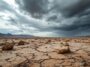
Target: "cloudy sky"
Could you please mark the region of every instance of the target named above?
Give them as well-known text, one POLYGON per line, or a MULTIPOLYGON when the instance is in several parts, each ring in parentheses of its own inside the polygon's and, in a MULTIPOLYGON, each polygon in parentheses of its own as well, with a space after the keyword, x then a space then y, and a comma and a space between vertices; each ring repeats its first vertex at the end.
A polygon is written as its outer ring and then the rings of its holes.
POLYGON ((3 33, 21 34, 25 34, 39 36, 58 36, 62 37, 69 36, 83 36, 90 35, 90 0, 0 0, 0 32, 3 33))

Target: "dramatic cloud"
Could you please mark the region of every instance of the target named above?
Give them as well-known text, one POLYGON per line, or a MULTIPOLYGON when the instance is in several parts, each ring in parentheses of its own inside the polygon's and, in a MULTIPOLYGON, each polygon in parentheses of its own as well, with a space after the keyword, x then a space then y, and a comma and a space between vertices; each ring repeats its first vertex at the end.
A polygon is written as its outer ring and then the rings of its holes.
POLYGON ((2 24, 1 26, 0 24, 0 30, 1 30, 0 32, 2 32, 2 30, 6 30, 6 32, 10 32, 16 34, 28 34, 42 36, 81 36, 90 35, 90 18, 89 20, 90 16, 90 0, 38 0, 40 1, 36 0, 0 0, 0 20, 2 24))
POLYGON ((47 13, 48 7, 48 0, 38 0, 40 1, 36 0, 16 0, 18 4, 19 3, 21 6, 20 7, 29 12, 30 12, 31 15, 38 18, 42 16, 42 14, 47 13))
POLYGON ((84 10, 90 7, 90 3, 89 5, 90 1, 90 0, 57 0, 54 2, 55 4, 55 9, 57 9, 57 11, 61 11, 64 16, 70 17, 77 14, 82 12, 84 10), (55 2, 56 2, 57 3, 55 3, 55 2))

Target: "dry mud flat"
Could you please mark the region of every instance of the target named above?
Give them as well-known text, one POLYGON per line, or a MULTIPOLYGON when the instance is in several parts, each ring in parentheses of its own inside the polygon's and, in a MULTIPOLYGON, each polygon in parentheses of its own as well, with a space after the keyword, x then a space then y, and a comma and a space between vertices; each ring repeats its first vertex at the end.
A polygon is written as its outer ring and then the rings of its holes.
POLYGON ((66 53, 62 54, 59 53, 59 51, 63 49, 67 49, 67 47, 66 46, 61 44, 61 42, 57 42, 53 43, 39 44, 32 44, 34 43, 30 44, 21 45, 17 46, 19 45, 15 45, 13 50, 9 51, 2 51, 0 46, 0 67, 90 67, 90 43, 86 44, 88 43, 75 43, 69 42, 69 47, 71 51, 71 52, 66 53))

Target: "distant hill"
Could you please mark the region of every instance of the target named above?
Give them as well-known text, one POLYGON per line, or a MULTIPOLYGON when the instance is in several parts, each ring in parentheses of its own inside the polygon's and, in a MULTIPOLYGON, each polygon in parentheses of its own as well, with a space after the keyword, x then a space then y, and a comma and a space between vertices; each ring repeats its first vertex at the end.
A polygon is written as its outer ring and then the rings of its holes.
POLYGON ((13 34, 7 33, 8 34, 1 33, 0 32, 0 37, 3 36, 11 36, 13 34))
POLYGON ((35 36, 30 35, 13 35, 10 37, 17 38, 31 38, 35 36))
POLYGON ((0 33, 0 38, 31 38, 35 36, 32 35, 15 35, 8 33, 6 34, 0 33))

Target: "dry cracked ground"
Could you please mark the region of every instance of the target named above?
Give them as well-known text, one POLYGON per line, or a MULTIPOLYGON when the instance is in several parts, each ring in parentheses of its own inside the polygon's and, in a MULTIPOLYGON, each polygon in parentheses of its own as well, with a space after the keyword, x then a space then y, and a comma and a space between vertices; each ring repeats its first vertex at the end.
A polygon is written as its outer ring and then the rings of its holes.
MULTIPOLYGON (((90 40, 90 39, 86 38, 88 39, 50 39, 46 38, 48 39, 23 39, 23 40, 28 42, 27 44, 23 45, 17 45, 17 44, 20 39, 13 39, 14 42, 16 42, 15 46, 14 44, 14 49, 9 51, 3 51, 2 48, 2 44, 0 47, 0 67, 90 67, 90 42, 89 44, 90 40), (64 50, 62 49, 67 49, 69 46, 70 52, 62 53, 60 53, 58 52, 64 50), (68 46, 63 44, 67 42, 70 45, 68 46)), ((6 41, 5 39, 0 39, 1 43, 2 42, 6 41)), ((10 42, 12 41, 11 39, 6 40, 9 41, 10 42)))

